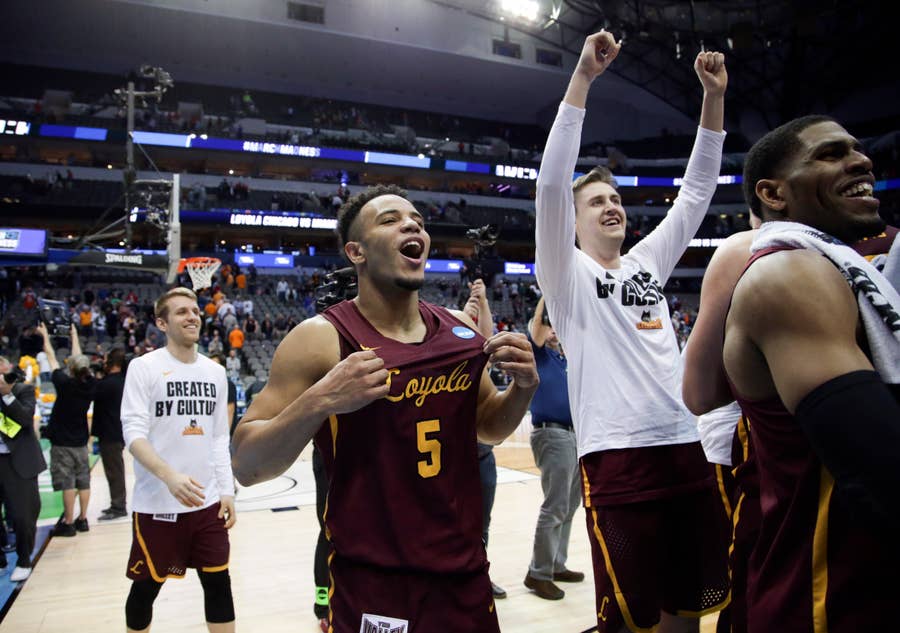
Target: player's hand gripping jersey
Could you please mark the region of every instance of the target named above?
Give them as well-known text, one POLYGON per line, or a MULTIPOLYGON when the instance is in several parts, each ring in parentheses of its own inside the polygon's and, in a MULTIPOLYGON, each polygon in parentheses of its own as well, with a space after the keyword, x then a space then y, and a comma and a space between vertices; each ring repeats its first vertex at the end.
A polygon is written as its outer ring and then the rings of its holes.
POLYGON ((351 413, 330 417, 314 439, 324 458, 330 481, 326 513, 326 529, 338 555, 358 562, 396 568, 455 573, 480 570, 487 563, 481 538, 482 518, 476 444, 476 410, 479 386, 487 356, 481 351, 485 339, 441 307, 419 302, 419 311, 427 327, 423 342, 409 345, 384 337, 367 322, 353 302, 343 302, 322 313, 335 327, 341 339, 341 357, 369 348, 385 361, 391 387, 389 395, 351 413))

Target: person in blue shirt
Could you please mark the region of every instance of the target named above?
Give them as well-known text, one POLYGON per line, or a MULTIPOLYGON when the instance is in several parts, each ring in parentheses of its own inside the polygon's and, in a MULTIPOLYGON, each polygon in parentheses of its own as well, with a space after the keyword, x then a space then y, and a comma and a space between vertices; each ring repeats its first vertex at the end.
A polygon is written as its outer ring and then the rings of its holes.
POLYGON ((576 440, 570 410, 567 383, 567 362, 541 297, 529 326, 529 336, 541 382, 530 404, 533 428, 530 441, 536 464, 540 470, 544 499, 540 509, 535 533, 532 559, 523 584, 541 598, 552 600, 562 599, 566 593, 553 582, 582 582, 584 573, 570 570, 565 567, 572 520, 581 500, 576 440))

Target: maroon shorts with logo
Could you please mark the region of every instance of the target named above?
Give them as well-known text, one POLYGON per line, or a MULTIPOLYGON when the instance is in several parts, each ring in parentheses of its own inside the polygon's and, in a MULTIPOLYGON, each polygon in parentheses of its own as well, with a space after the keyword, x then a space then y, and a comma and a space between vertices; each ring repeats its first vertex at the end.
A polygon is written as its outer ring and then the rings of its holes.
POLYGON ((175 514, 161 515, 133 513, 133 541, 126 576, 134 581, 151 578, 157 582, 162 582, 169 578, 182 578, 189 567, 208 572, 222 571, 228 568, 230 545, 224 519, 218 518, 219 503, 200 510, 175 514))
POLYGON ((390 569, 356 563, 333 555, 330 561, 332 585, 329 603, 329 633, 433 633, 437 631, 456 631, 470 633, 500 633, 487 567, 482 571, 459 574, 435 574, 390 569))
POLYGON ((591 545, 595 582, 598 631, 616 633, 624 627, 631 631, 650 631, 659 622, 661 611, 681 616, 696 617, 719 610, 729 602, 728 552, 731 530, 712 468, 706 461, 698 442, 683 445, 611 450, 586 455, 582 459, 587 525, 591 545))

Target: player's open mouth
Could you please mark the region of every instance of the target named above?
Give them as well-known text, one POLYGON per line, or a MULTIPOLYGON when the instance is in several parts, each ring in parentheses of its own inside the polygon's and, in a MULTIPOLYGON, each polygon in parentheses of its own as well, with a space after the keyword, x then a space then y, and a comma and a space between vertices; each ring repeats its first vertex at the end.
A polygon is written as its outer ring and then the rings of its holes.
POLYGON ((607 218, 609 219, 602 221, 602 226, 617 226, 621 224, 620 220, 617 218, 607 218))
POLYGON ((410 238, 403 242, 399 250, 402 255, 409 260, 419 263, 424 253, 424 241, 419 238, 410 238))

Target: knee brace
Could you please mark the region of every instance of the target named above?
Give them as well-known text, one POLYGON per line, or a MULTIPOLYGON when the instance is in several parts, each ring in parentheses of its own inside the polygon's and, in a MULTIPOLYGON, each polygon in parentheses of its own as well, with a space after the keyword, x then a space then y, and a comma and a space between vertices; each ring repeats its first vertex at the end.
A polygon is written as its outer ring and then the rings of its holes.
POLYGON ((150 579, 133 582, 125 605, 127 628, 138 631, 145 629, 150 625, 152 618, 152 612, 153 604, 163 584, 150 579))
POLYGON ((206 621, 210 623, 224 623, 233 621, 235 617, 229 570, 217 572, 205 572, 198 569, 198 574, 204 593, 204 602, 206 621))

